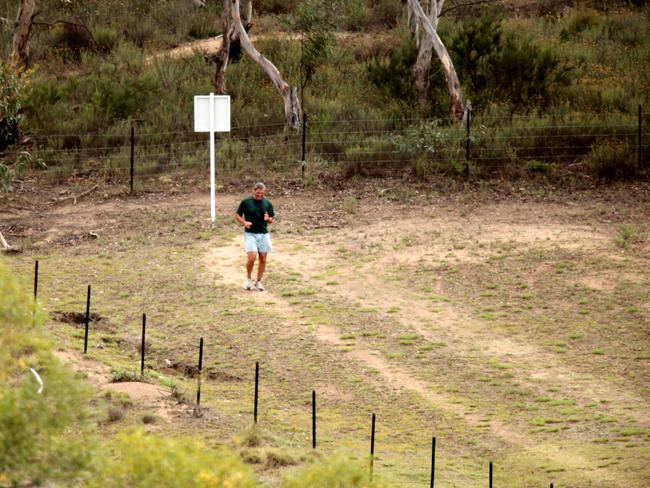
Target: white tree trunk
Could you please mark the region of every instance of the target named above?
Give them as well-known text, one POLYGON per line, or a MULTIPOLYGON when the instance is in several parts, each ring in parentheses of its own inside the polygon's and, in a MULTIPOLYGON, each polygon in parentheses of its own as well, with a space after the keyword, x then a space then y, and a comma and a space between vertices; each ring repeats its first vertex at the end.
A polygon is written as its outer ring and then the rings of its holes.
MULTIPOLYGON (((433 48, 433 44, 429 36, 425 35, 422 40, 417 42, 418 50, 418 55, 414 69, 416 92, 421 106, 424 107, 428 104, 428 93, 429 80, 433 48)), ((437 32, 438 19, 439 13, 445 0, 442 0, 439 3, 435 0, 430 0, 428 17, 437 32)))
MULTIPOLYGON (((464 114, 465 104, 460 84, 452 61, 447 50, 438 35, 436 29, 429 18, 425 13, 420 4, 419 0, 407 0, 415 15, 419 18, 424 30, 423 36, 429 39, 438 57, 441 62, 447 83, 448 91, 451 99, 450 110, 450 117, 454 120, 461 120, 464 114)), ((438 15, 436 12, 436 19, 438 15)))
POLYGON ((228 66, 231 41, 231 36, 233 35, 234 31, 231 20, 229 4, 229 0, 223 0, 222 25, 222 43, 216 56, 216 68, 214 85, 215 87, 215 91, 220 94, 227 94, 226 77, 226 71, 228 66))
POLYGON ((298 97, 298 91, 296 87, 292 87, 284 81, 280 72, 274 64, 257 51, 250 40, 242 23, 240 11, 240 4, 239 0, 232 0, 232 18, 234 28, 241 42, 242 46, 247 53, 261 68, 269 77, 284 99, 285 121, 285 128, 299 128, 302 120, 302 112, 298 97))
POLYGON ((29 58, 29 51, 28 44, 31 33, 33 20, 36 14, 36 0, 21 0, 16 20, 14 26, 14 30, 12 38, 10 53, 10 62, 17 65, 27 66, 29 58))

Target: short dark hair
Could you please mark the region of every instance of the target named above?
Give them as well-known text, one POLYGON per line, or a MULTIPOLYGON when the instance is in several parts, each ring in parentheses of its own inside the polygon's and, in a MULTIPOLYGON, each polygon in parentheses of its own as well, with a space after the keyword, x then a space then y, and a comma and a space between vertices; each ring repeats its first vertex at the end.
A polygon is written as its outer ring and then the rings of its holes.
POLYGON ((255 182, 254 189, 261 189, 265 190, 266 189, 266 185, 261 181, 256 183, 255 182))

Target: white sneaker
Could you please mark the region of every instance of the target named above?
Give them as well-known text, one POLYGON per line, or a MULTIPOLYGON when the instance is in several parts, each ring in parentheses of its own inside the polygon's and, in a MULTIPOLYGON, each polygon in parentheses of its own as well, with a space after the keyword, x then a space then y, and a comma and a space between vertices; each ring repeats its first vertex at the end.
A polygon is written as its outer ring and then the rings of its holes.
POLYGON ((263 285, 261 281, 257 281, 255 284, 255 287, 257 291, 263 291, 265 290, 263 285))
POLYGON ((247 279, 245 282, 244 287, 245 290, 252 290, 253 286, 253 282, 251 279, 247 279))

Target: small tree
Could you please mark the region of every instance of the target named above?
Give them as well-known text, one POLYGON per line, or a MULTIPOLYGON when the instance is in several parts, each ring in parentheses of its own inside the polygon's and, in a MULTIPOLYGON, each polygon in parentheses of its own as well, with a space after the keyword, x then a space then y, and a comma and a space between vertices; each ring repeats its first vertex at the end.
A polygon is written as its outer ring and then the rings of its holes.
POLYGON ((423 31, 419 46, 419 52, 415 67, 416 79, 416 87, 421 103, 426 102, 426 80, 428 79, 431 59, 431 51, 435 51, 441 63, 447 84, 447 88, 451 100, 450 105, 450 116, 452 120, 459 120, 465 115, 466 105, 459 80, 451 58, 445 46, 437 33, 438 18, 441 16, 444 0, 430 0, 429 9, 429 14, 426 14, 419 0, 407 0, 409 11, 409 24, 417 23, 415 27, 410 27, 415 36, 418 32, 417 24, 421 26, 423 31))
POLYGON ((36 8, 37 4, 36 0, 20 0, 20 3, 14 27, 9 56, 10 63, 25 67, 28 65, 29 57, 29 52, 28 43, 32 32, 33 18, 37 15, 36 8))
POLYGON ((283 98, 285 115, 285 129, 299 128, 302 121, 302 111, 298 97, 298 89, 289 85, 283 78, 277 67, 256 49, 248 36, 247 32, 251 25, 252 5, 252 0, 223 0, 222 24, 223 28, 223 40, 221 48, 217 56, 217 68, 215 76, 215 89, 221 93, 226 93, 225 75, 228 62, 231 43, 235 40, 239 41, 246 52, 260 67, 269 77, 276 88, 283 98), (242 22, 242 10, 246 21, 246 27, 242 22))
POLYGON ((23 95, 25 87, 25 79, 20 76, 21 69, 11 64, 3 64, 0 64, 0 152, 16 141, 18 137, 18 128, 21 117, 23 95))

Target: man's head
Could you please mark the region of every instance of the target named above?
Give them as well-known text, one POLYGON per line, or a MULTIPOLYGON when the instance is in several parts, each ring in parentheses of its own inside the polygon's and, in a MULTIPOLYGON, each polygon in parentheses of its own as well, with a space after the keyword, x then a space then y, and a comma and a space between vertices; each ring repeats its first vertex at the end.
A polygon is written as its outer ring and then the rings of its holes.
POLYGON ((261 200, 264 196, 266 188, 265 184, 261 182, 257 182, 254 186, 253 191, 253 197, 258 200, 261 200))

